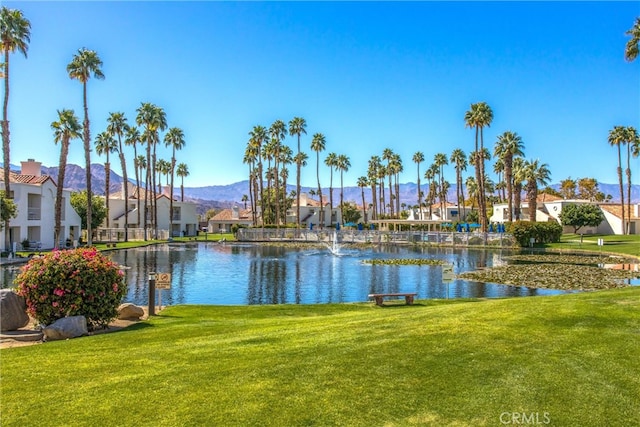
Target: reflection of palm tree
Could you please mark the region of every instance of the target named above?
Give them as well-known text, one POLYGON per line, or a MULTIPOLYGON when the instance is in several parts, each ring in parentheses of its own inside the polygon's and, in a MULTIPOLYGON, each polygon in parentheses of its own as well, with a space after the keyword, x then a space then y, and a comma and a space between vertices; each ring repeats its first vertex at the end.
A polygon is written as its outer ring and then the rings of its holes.
POLYGON ((71 79, 76 79, 82 83, 83 87, 83 106, 84 112, 83 131, 83 138, 85 157, 87 196, 87 223, 88 245, 92 246, 92 203, 91 174, 91 160, 90 156, 91 148, 90 123, 88 114, 87 93, 87 83, 92 74, 95 79, 104 79, 104 75, 101 70, 102 62, 95 51, 89 50, 85 48, 81 48, 73 58, 71 63, 67 64, 67 71, 71 79))
POLYGON ((54 141, 61 144, 61 149, 58 174, 58 181, 56 190, 55 211, 54 242, 54 247, 56 250, 59 246, 61 225, 62 197, 65 176, 68 151, 71 139, 80 138, 82 128, 77 117, 75 115, 73 110, 63 110, 58 112, 59 120, 50 124, 54 132, 54 141))
MULTIPOLYGON (((113 152, 117 151, 117 142, 111 135, 109 132, 102 132, 96 136, 95 143, 96 151, 98 155, 105 154, 106 158, 105 165, 105 194, 106 216, 106 227, 109 228, 109 205, 110 183, 110 167, 109 154, 113 152)), ((125 205, 126 207, 126 200, 125 205)))
POLYGON ((0 21, 2 24, 0 27, 0 47, 4 53, 3 75, 4 81, 4 93, 2 127, 4 178, 5 194, 10 195, 10 137, 8 116, 8 112, 10 60, 10 53, 21 52, 26 58, 30 36, 30 31, 31 25, 20 10, 14 9, 9 9, 4 6, 0 9, 0 21))

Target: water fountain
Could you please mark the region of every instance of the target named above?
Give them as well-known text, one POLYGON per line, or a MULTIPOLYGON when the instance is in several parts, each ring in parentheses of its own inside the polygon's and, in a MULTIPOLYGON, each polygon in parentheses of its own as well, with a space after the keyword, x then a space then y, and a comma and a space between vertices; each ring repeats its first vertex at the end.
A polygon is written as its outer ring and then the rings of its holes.
POLYGON ((330 252, 334 255, 339 256, 340 254, 340 246, 338 242, 338 238, 337 231, 334 231, 333 236, 331 241, 331 245, 327 244, 326 245, 330 252))

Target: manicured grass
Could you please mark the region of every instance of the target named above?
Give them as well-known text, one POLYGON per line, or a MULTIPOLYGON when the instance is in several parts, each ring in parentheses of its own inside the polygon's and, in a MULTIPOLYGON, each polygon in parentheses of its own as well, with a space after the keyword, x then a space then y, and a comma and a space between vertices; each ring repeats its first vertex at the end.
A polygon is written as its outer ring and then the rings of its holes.
POLYGON ((543 247, 565 251, 588 251, 610 253, 625 254, 640 257, 640 235, 584 235, 581 243, 579 234, 564 234, 561 239, 560 243, 547 244, 543 247), (604 246, 598 246, 598 239, 603 238, 604 246))
POLYGON ((178 306, 166 308, 159 316, 119 332, 33 346, 1 350, 2 426, 134 425, 175 426, 233 425, 278 426, 311 425, 389 426, 420 425, 501 425, 501 413, 537 413, 541 422, 546 412, 553 426, 623 426, 640 425, 640 287, 548 297, 487 300, 421 301, 415 306, 395 305, 380 308, 372 304, 245 306, 178 306))

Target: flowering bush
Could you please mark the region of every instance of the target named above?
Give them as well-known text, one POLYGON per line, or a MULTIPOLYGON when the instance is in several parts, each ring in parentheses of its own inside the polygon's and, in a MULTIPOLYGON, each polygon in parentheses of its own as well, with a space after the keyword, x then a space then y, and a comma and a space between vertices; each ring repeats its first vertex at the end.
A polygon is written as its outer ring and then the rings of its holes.
POLYGON ((73 250, 61 250, 48 253, 41 257, 31 259, 15 280, 17 287, 17 293, 26 299, 28 313, 41 323, 48 324, 66 316, 83 315, 92 329, 98 326, 104 327, 117 316, 117 308, 127 291, 123 273, 115 263, 101 254, 94 248, 82 248, 73 250))

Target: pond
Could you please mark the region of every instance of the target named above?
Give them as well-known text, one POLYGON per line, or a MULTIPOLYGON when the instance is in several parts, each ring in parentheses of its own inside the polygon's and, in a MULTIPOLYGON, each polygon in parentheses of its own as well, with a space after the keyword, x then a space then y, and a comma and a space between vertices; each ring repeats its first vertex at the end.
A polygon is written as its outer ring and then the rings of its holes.
MULTIPOLYGON (((508 250, 485 250, 383 245, 364 249, 340 248, 336 255, 328 247, 288 248, 280 246, 245 244, 192 243, 188 244, 167 244, 105 253, 123 267, 130 288, 125 301, 141 305, 148 304, 148 274, 153 271, 172 274, 171 289, 161 291, 162 305, 189 304, 221 304, 240 305, 293 303, 302 304, 358 302, 367 301, 369 293, 416 292, 419 299, 476 297, 510 297, 559 294, 563 291, 483 283, 456 279, 443 284, 442 265, 365 265, 364 260, 384 258, 427 258, 441 260, 452 265, 455 274, 480 268, 507 264, 502 258, 516 253, 508 250)), ((9 286, 19 269, 15 267, 3 269, 3 287, 9 286)))

